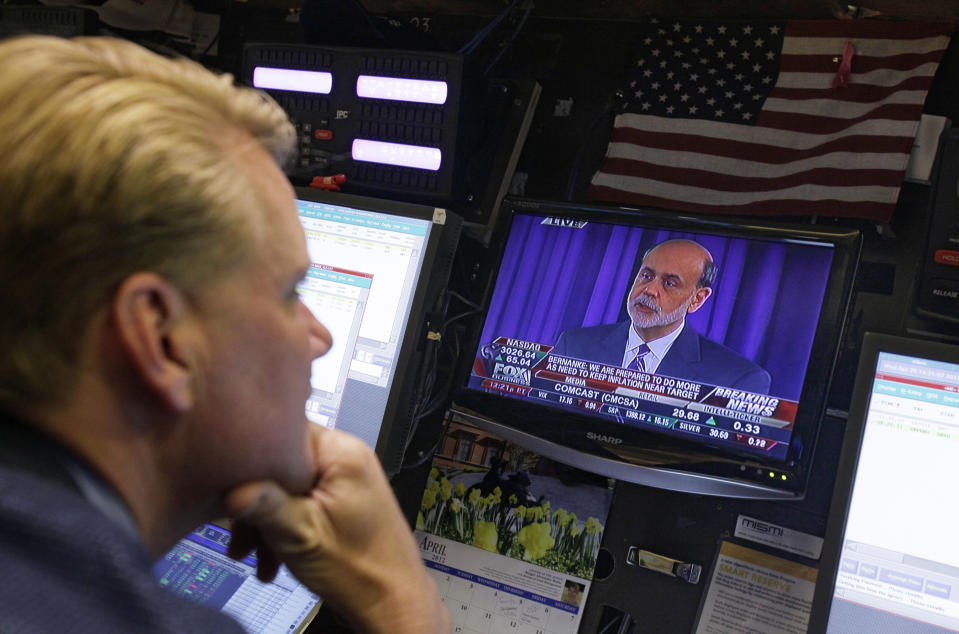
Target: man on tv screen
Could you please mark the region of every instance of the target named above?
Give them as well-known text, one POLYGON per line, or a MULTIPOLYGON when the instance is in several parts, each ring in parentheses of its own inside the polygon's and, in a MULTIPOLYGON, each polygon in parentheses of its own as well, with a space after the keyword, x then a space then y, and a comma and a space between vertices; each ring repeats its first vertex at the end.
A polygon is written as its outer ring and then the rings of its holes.
POLYGON ((700 309, 711 295, 716 270, 711 253, 701 245, 691 240, 675 239, 662 242, 647 252, 625 301, 630 321, 567 330, 561 334, 552 350, 554 354, 709 384, 760 393, 768 393, 771 379, 767 371, 728 347, 708 339, 686 326, 685 316, 700 309))

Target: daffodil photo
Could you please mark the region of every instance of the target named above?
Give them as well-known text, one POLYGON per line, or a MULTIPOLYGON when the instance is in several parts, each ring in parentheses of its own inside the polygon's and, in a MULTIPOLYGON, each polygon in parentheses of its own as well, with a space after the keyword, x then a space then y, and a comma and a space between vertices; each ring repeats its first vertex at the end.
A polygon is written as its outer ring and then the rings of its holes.
POLYGON ((416 524, 416 529, 492 552, 586 579, 592 578, 603 534, 603 525, 611 498, 609 483, 590 477, 588 482, 577 481, 568 468, 558 476, 552 462, 508 443, 504 443, 482 456, 450 444, 449 456, 438 455, 428 476, 416 524))

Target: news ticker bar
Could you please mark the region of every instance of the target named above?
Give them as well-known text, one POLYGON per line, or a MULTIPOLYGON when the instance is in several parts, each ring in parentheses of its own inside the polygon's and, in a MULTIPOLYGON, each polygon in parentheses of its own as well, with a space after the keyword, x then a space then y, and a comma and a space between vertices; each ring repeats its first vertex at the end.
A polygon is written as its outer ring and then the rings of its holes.
POLYGON ((511 338, 501 337, 483 347, 474 367, 473 387, 501 392, 518 398, 548 402, 569 409, 580 410, 622 423, 650 426, 683 434, 700 436, 728 444, 748 446, 752 450, 768 452, 779 445, 788 445, 796 415, 797 403, 771 396, 644 372, 553 354, 551 346, 511 338))
MULTIPOLYGON (((662 394, 656 392, 619 386, 604 390, 588 380, 582 385, 577 381, 577 377, 572 377, 559 373, 546 370, 535 371, 535 379, 543 379, 555 383, 554 390, 587 398, 601 398, 604 403, 618 403, 635 408, 638 404, 628 405, 640 401, 662 404, 693 411, 733 418, 782 429, 790 426, 791 422, 772 417, 759 415, 707 403, 718 388, 714 387, 706 393, 704 402, 662 394)), ((696 383, 694 390, 697 395, 704 386, 696 383)), ((652 380, 654 375, 642 375, 652 380)), ((683 382, 688 386, 690 382, 683 382)))
MULTIPOLYGON (((563 407, 601 415, 617 422, 643 426, 647 425, 660 429, 709 439, 714 442, 746 446, 756 450, 769 452, 782 443, 788 443, 790 434, 780 429, 763 427, 755 423, 733 421, 731 425, 726 421, 717 420, 711 415, 696 416, 699 412, 675 407, 677 416, 621 406, 555 392, 545 389, 516 385, 492 379, 482 379, 479 387, 528 400, 538 400, 563 407)), ((644 400, 648 404, 657 405, 656 401, 644 400)))

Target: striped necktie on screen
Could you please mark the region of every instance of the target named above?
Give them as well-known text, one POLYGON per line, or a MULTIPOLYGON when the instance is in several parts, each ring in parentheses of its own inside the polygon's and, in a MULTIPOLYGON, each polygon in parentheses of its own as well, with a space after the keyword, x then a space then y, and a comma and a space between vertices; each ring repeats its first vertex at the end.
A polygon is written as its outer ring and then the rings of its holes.
POLYGON ((636 356, 634 358, 627 367, 627 369, 636 370, 645 372, 644 358, 651 352, 648 346, 644 342, 637 350, 636 356))

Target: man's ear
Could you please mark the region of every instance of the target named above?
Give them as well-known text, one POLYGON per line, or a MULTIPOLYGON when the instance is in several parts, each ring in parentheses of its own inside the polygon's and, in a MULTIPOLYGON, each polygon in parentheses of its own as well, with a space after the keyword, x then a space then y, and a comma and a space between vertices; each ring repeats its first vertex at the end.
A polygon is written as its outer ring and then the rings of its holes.
POLYGON ((695 290, 694 297, 687 310, 687 314, 695 312, 704 304, 707 298, 711 295, 712 291, 711 287, 700 287, 695 290))
POLYGON ((140 272, 126 278, 115 293, 112 305, 112 315, 117 335, 133 369, 146 387, 152 391, 171 410, 180 413, 188 412, 194 405, 195 397, 192 373, 196 370, 189 361, 194 357, 189 354, 186 321, 189 311, 189 305, 182 291, 162 277, 154 273, 140 272))

